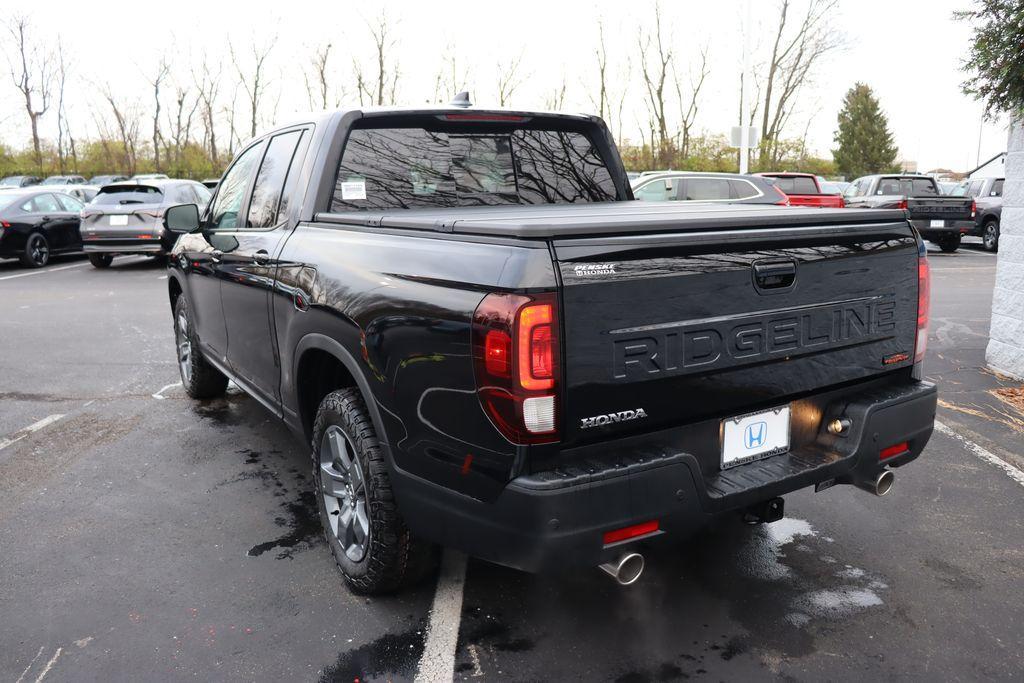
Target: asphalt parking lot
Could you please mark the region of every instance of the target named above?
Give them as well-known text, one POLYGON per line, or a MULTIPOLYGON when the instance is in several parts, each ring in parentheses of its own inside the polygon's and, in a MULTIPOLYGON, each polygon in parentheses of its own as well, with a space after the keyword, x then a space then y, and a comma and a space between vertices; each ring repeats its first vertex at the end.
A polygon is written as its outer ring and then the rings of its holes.
POLYGON ((936 679, 1017 679, 1024 676, 1024 419, 997 391, 1014 384, 983 369, 996 257, 970 247, 952 255, 932 253, 933 305, 927 374, 940 384, 939 428, 921 459, 897 473, 894 491, 882 499, 848 487, 788 495, 785 520, 761 528, 726 524, 648 557, 648 570, 637 585, 622 589, 597 570, 556 577, 533 576, 449 555, 439 583, 433 578, 397 597, 364 599, 348 593, 320 536, 305 450, 259 406, 236 390, 206 404, 187 400, 178 384, 163 267, 145 258, 121 258, 107 271, 93 270, 84 259, 58 259, 38 272, 0 263, 0 679, 15 681, 202 679, 360 681, 453 675, 465 680, 732 680, 771 676, 795 680, 936 679))

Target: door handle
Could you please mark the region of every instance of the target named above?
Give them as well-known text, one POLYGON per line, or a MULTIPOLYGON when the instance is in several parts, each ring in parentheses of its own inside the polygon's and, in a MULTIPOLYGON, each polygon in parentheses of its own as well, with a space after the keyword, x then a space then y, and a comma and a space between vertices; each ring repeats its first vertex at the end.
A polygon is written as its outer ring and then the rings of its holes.
POLYGON ((270 257, 269 253, 265 250, 262 249, 254 253, 253 257, 253 261, 255 265, 264 266, 270 263, 270 257))
POLYGON ((222 251, 216 249, 211 252, 211 260, 215 263, 219 263, 224 255, 222 251))
POLYGON ((796 276, 796 263, 792 261, 776 261, 774 262, 755 262, 752 268, 756 285, 759 289, 785 289, 790 287, 794 284, 796 276))

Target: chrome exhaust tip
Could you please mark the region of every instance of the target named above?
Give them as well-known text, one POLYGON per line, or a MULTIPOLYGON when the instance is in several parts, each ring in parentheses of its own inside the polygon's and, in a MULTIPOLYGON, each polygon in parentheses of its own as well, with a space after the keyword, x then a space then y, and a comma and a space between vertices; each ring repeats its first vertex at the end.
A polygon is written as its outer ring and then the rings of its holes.
POLYGON ((877 496, 883 496, 889 493, 893 486, 895 477, 891 470, 882 470, 873 481, 869 480, 857 483, 857 486, 877 496))
POLYGON ((639 579, 643 572, 645 565, 644 557, 638 553, 625 553, 614 562, 600 564, 599 568, 614 578, 617 583, 624 586, 633 584, 639 579))

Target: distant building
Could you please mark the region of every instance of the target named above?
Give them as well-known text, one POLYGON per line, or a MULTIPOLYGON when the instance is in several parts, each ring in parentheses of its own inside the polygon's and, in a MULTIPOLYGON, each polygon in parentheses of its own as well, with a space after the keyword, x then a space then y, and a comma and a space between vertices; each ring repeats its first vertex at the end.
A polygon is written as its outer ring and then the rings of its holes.
POLYGON ((995 156, 967 173, 967 177, 971 179, 996 177, 999 178, 1005 177, 1005 160, 1008 153, 1004 152, 995 156))
POLYGON ((918 163, 913 160, 901 160, 896 161, 899 167, 901 172, 906 173, 918 173, 918 163))

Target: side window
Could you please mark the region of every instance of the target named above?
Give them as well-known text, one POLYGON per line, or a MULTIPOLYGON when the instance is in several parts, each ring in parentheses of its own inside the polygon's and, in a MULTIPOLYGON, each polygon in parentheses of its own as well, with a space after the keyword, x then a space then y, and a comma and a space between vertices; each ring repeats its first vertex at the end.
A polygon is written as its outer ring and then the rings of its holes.
POLYGON ((876 195, 897 195, 901 194, 901 188, 899 179, 889 178, 880 179, 876 195))
POLYGON ((77 213, 81 211, 84 207, 84 204, 76 198, 69 195, 58 195, 57 197, 65 211, 77 213))
POLYGON ((191 187, 196 197, 198 204, 201 209, 208 205, 212 194, 208 188, 200 184, 192 184, 191 187))
POLYGON ((233 229, 239 227, 239 214, 249 182, 260 160, 261 153, 264 148, 264 144, 257 144, 243 152, 223 178, 210 215, 210 227, 214 229, 233 229))
POLYGON ((634 195, 637 200, 646 201, 665 201, 675 198, 677 185, 678 181, 674 181, 671 179, 659 179, 651 181, 634 191, 634 195))
POLYGON ((970 183, 966 195, 972 197, 977 197, 981 194, 982 188, 984 184, 984 180, 975 180, 970 183))
POLYGON ((993 182, 992 187, 989 193, 989 196, 998 197, 1002 197, 1003 189, 1004 179, 998 179, 993 182))
POLYGON ((165 205, 170 206, 184 204, 195 203, 195 197, 187 185, 180 185, 169 188, 165 195, 165 205))
POLYGON ((687 178, 685 185, 685 195, 683 199, 691 201, 721 200, 730 198, 731 193, 728 179, 716 178, 687 178))
POLYGON ((844 193, 844 197, 851 198, 856 197, 860 195, 861 180, 856 180, 849 185, 846 189, 844 193))
POLYGON ((293 131, 273 137, 268 146, 255 182, 252 196, 249 206, 248 219, 244 227, 259 228, 273 227, 277 222, 282 192, 289 167, 302 131, 293 131))
POLYGON ((59 212, 63 211, 56 198, 54 195, 48 193, 35 196, 34 201, 35 212, 40 213, 46 213, 59 212))
POLYGON ((754 197, 760 194, 759 190, 753 186, 750 182, 744 180, 730 179, 729 181, 733 191, 733 196, 738 199, 744 199, 754 197))

